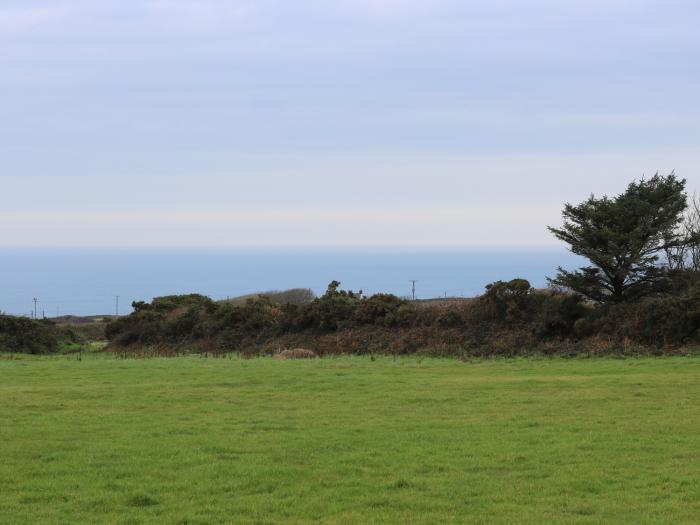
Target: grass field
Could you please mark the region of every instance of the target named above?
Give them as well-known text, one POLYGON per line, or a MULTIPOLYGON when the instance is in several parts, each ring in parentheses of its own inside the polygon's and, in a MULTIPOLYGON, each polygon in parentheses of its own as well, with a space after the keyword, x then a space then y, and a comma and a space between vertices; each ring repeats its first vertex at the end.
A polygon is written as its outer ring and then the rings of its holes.
POLYGON ((700 360, 693 358, 606 360, 504 360, 469 363, 447 360, 345 358, 301 361, 184 358, 123 361, 104 356, 7 359, 0 357, 0 524, 80 523, 596 523, 698 523, 700 519, 700 360))

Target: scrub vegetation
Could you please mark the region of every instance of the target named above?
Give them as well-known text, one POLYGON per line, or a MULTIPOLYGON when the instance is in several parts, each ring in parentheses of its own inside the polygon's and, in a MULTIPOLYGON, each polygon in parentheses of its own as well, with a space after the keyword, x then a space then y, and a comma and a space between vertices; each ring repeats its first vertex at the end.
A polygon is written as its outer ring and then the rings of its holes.
POLYGON ((473 300, 413 302, 386 293, 366 297, 362 293, 341 289, 339 281, 333 281, 321 298, 308 295, 304 301, 284 301, 273 295, 257 295, 243 302, 215 302, 201 295, 160 297, 150 303, 134 302, 134 312, 107 325, 106 332, 112 351, 164 354, 191 352, 270 354, 289 348, 305 347, 321 355, 344 353, 422 354, 465 357, 495 355, 572 354, 658 354, 686 352, 700 342, 700 218, 698 200, 693 198, 689 213, 684 181, 673 174, 632 182, 624 193, 613 198, 592 196, 581 205, 565 205, 563 227, 549 229, 560 239, 568 243, 572 251, 587 258, 590 264, 577 270, 559 269, 547 290, 535 290, 524 278, 488 284, 483 295, 473 300))
POLYGON ((150 303, 135 303, 135 313, 106 324, 106 333, 111 351, 169 355, 192 352, 260 354, 272 354, 287 348, 306 347, 322 355, 345 353, 420 354, 463 357, 497 355, 560 354, 656 354, 686 352, 696 344, 700 315, 700 295, 694 291, 678 296, 648 298, 630 303, 615 303, 597 306, 584 301, 579 295, 554 290, 534 291, 526 280, 517 280, 490 284, 485 294, 474 300, 434 302, 424 305, 384 294, 365 297, 351 291, 340 290, 335 281, 324 295, 304 305, 278 304, 266 299, 252 299, 242 305, 216 302, 199 295, 161 297, 150 303))
POLYGON ((34 354, 52 353, 71 350, 79 347, 82 340, 77 333, 68 328, 58 326, 52 321, 44 319, 40 320, 35 320, 23 317, 19 317, 0 314, 0 352, 23 352, 34 354))
MULTIPOLYGON (((672 174, 633 182, 618 197, 592 197, 578 205, 565 204, 562 227, 549 229, 590 264, 574 270, 559 268, 548 289, 536 290, 524 278, 488 284, 482 296, 467 300, 410 301, 390 294, 364 295, 361 291, 343 290, 339 281, 332 281, 323 295, 316 298, 311 290, 301 289, 263 293, 217 302, 199 294, 159 297, 150 302, 134 302, 131 315, 83 323, 71 322, 68 332, 87 340, 106 338, 111 352, 156 354, 207 353, 275 354, 289 349, 304 348, 318 355, 391 353, 463 357, 529 355, 611 355, 689 353, 700 343, 700 200, 685 195, 685 182, 672 174)), ((36 353, 57 351, 61 346, 46 339, 57 332, 48 322, 17 321, 24 331, 37 329, 36 338, 47 343, 39 344, 4 327, 13 325, 9 318, 0 327, 0 349, 36 353)))

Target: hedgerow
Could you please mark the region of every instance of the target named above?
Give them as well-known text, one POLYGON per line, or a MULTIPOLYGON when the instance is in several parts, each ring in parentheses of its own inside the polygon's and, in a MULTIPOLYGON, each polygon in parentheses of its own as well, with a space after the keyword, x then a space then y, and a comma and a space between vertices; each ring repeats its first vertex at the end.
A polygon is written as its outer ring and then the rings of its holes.
POLYGON ((264 296, 250 298, 244 303, 216 302, 203 296, 193 295, 156 298, 150 303, 135 303, 133 313, 108 324, 106 331, 112 349, 131 350, 154 348, 182 351, 273 353, 283 348, 309 348, 320 354, 376 352, 398 354, 422 352, 440 355, 509 355, 535 353, 615 353, 635 351, 652 352, 668 351, 697 341, 700 324, 700 290, 691 288, 679 295, 646 298, 630 303, 592 304, 579 295, 556 289, 536 290, 523 278, 489 284, 484 294, 474 299, 424 304, 403 299, 390 294, 379 294, 368 297, 350 290, 342 290, 338 281, 332 281, 324 295, 302 304, 280 304, 264 296))

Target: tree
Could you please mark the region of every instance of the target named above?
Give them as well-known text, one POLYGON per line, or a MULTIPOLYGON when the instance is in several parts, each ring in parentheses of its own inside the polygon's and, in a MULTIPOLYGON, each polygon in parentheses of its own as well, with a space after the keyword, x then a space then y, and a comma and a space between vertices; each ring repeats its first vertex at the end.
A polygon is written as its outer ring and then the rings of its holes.
POLYGON ((648 180, 632 181, 625 192, 613 198, 590 196, 588 200, 576 206, 566 203, 562 213, 564 220, 562 228, 547 227, 557 238, 569 244, 571 251, 588 259, 592 265, 571 272, 559 268, 556 278, 548 279, 550 283, 570 289, 597 302, 628 300, 655 293, 663 289, 666 281, 666 272, 658 263, 659 254, 671 248, 684 245, 687 241, 679 230, 687 204, 685 189, 685 179, 677 179, 673 172, 666 176, 655 175, 648 180))
POLYGON ((687 242, 681 245, 667 247, 665 251, 666 257, 666 264, 670 270, 678 272, 688 271, 696 274, 700 272, 700 198, 696 193, 689 201, 688 207, 683 220, 679 227, 679 234, 683 236, 687 242))

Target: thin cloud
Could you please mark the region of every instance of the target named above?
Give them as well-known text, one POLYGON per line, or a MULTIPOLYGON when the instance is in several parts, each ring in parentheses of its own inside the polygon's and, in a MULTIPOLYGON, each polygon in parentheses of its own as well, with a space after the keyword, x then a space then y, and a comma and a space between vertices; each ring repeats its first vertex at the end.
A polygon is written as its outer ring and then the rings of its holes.
POLYGON ((71 5, 58 2, 57 4, 39 5, 10 5, 0 6, 0 36, 6 36, 22 34, 28 31, 46 28, 55 27, 57 23, 67 19, 71 13, 71 5))
POLYGON ((700 13, 697 3, 675 0, 664 3, 636 0, 515 1, 419 0, 27 0, 1 2, 0 23, 2 90, 0 141, 0 199, 2 242, 91 244, 170 243, 359 243, 548 243, 544 225, 553 220, 537 213, 597 193, 615 193, 640 174, 674 170, 689 179, 689 190, 698 189, 700 124, 700 74, 695 66, 700 37, 693 24, 700 13))
MULTIPOLYGON (((135 210, 127 212, 64 212, 58 215, 44 212, 0 212, 0 236, 3 247, 40 246, 213 246, 353 246, 398 247, 415 245, 418 237, 422 246, 446 247, 528 245, 536 230, 543 230, 545 221, 556 220, 557 210, 538 207, 507 208, 503 207, 467 207, 455 209, 440 208, 426 209, 325 209, 241 211, 209 210, 169 211, 135 210), (21 231, 13 226, 23 224, 21 231)), ((555 244, 550 238, 534 245, 555 244)))

